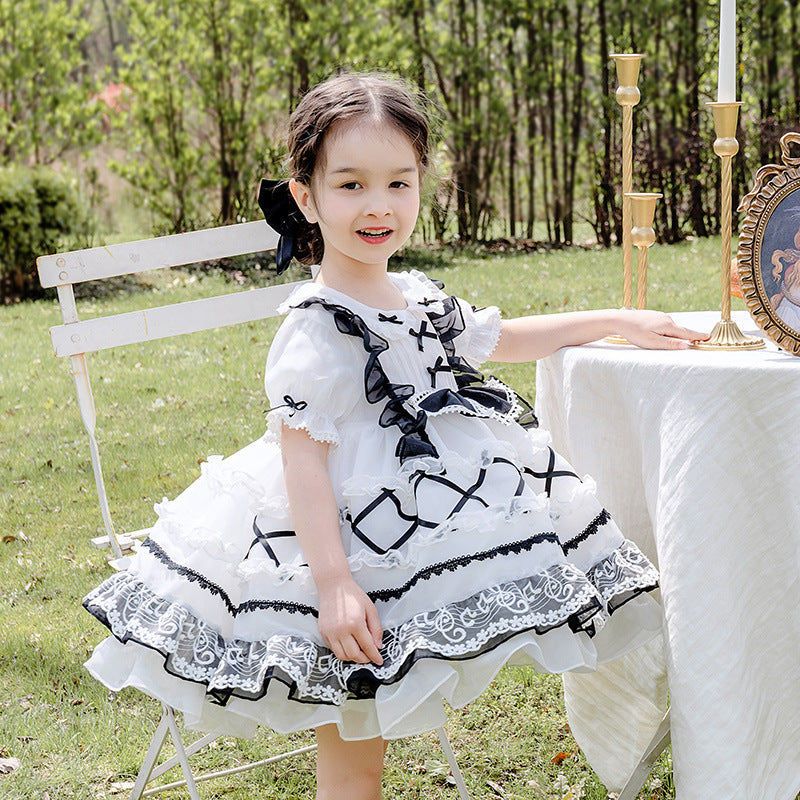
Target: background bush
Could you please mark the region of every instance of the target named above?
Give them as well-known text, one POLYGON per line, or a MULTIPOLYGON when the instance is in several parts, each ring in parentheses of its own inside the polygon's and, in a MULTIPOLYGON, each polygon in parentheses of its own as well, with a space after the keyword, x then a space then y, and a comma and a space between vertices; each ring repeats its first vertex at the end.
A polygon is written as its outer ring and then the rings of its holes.
POLYGON ((0 299, 5 303, 42 294, 36 270, 35 260, 38 255, 83 247, 91 235, 92 227, 90 216, 79 198, 77 184, 51 169, 43 167, 8 167, 0 169, 0 299))

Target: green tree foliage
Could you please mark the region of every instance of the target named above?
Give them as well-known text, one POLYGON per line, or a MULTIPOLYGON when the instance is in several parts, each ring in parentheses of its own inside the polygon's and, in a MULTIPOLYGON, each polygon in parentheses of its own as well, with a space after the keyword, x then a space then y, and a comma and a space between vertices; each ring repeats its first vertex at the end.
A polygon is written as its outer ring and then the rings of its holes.
MULTIPOLYGON (((438 110, 440 188, 427 204, 422 226, 427 235, 466 242, 506 235, 545 238, 557 245, 574 241, 578 222, 589 221, 599 241, 608 246, 621 238, 620 185, 620 109, 613 100, 616 78, 610 52, 642 52, 641 102, 634 111, 634 187, 665 194, 657 209, 657 233, 669 242, 719 229, 718 161, 711 147, 715 135, 706 103, 716 97, 718 3, 658 0, 645 4, 622 0, 347 0, 332 5, 318 0, 86 0, 85 5, 0 1, 0 161, 49 162, 70 146, 88 150, 98 109, 87 81, 94 75, 126 84, 123 106, 107 110, 115 125, 107 137, 119 153, 114 168, 138 189, 162 232, 254 218, 257 179, 282 174, 282 140, 286 117, 309 86, 342 68, 387 69, 405 76, 430 97, 438 110)), ((776 159, 781 134, 800 125, 800 42, 797 0, 739 0, 741 152, 734 165, 734 203, 759 165, 776 159)))
POLYGON ((79 6, 71 6, 62 0, 43 2, 39 0, 0 0, 0 165, 16 163, 51 164, 72 148, 89 146, 99 139, 100 106, 92 97, 96 86, 89 73, 81 46, 91 29, 79 6))
POLYGON ((232 223, 254 215, 257 180, 266 172, 280 173, 282 156, 281 142, 287 112, 311 83, 328 76, 333 65, 344 64, 362 68, 381 60, 380 50, 389 51, 387 30, 367 27, 363 21, 368 10, 364 0, 350 0, 334 15, 326 4, 271 0, 257 5, 250 0, 186 0, 178 5, 164 0, 128 0, 127 45, 116 53, 123 65, 119 76, 129 89, 127 108, 117 121, 127 159, 114 161, 113 167, 140 191, 165 230, 175 232, 209 224, 232 223), (373 52, 376 61, 364 60, 364 52, 373 52))
POLYGON ((164 228, 173 232, 217 222, 231 222, 247 214, 252 207, 254 165, 260 161, 258 130, 267 124, 276 99, 269 89, 273 75, 268 54, 276 50, 278 42, 263 23, 259 7, 242 0, 190 0, 177 4, 161 0, 129 0, 127 26, 130 45, 119 53, 123 65, 119 76, 129 89, 124 109, 115 122, 127 158, 113 162, 113 167, 141 192, 164 228))

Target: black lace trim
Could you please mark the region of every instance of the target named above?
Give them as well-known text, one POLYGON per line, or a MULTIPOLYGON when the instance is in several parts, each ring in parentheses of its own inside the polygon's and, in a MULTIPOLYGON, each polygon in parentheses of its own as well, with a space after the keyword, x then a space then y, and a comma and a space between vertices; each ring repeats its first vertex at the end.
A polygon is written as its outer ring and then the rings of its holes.
MULTIPOLYGON (((430 658, 451 661, 470 660, 490 651, 509 639, 531 630, 540 635, 566 624, 572 630, 595 634, 594 616, 603 610, 598 597, 588 597, 570 613, 554 615, 552 620, 509 625, 472 642, 461 652, 445 652, 445 646, 461 640, 462 634, 477 631, 475 614, 485 614, 489 602, 501 619, 528 614, 526 607, 516 608, 520 599, 527 605, 526 588, 551 584, 559 578, 559 567, 554 572, 506 583, 446 606, 446 611, 455 625, 456 631, 443 630, 430 618, 439 616, 440 611, 423 612, 394 630, 384 630, 384 650, 387 657, 394 656, 391 672, 368 664, 362 667, 336 659, 328 648, 304 637, 289 635, 258 642, 225 640, 217 631, 206 629, 204 637, 181 638, 182 631, 194 631, 203 623, 190 612, 181 615, 181 629, 165 635, 158 617, 158 606, 173 607, 170 602, 160 597, 138 579, 121 572, 108 580, 131 581, 133 585, 125 592, 118 591, 115 597, 94 602, 103 585, 85 599, 83 605, 123 643, 132 642, 157 652, 164 657, 164 670, 173 676, 205 686, 207 698, 223 706, 233 697, 256 701, 266 695, 271 681, 276 680, 289 687, 288 699, 302 703, 338 705, 348 699, 374 699, 377 688, 400 681, 419 660, 430 658), (323 690, 316 696, 306 691, 301 697, 295 679, 285 668, 295 666, 323 690), (136 634, 126 626, 130 618, 136 618, 141 630, 136 634), (138 616, 143 606, 148 609, 151 618, 138 616), (138 598, 133 608, 128 608, 128 597, 138 598), (375 675, 376 669, 387 674, 375 675)), ((568 600, 575 587, 574 582, 568 580, 561 589, 561 597, 552 596, 549 588, 543 596, 556 604, 568 600)))
POLYGON ((577 549, 580 544, 596 533, 600 527, 610 521, 611 517, 609 513, 605 508, 601 511, 584 530, 584 531, 563 544, 563 550, 565 554, 573 550, 577 549))
MULTIPOLYGON (((524 540, 503 545, 471 555, 466 555, 430 565, 416 573, 402 586, 390 589, 366 592, 373 602, 399 599, 419 583, 447 572, 454 572, 474 561, 480 562, 532 550, 535 545, 547 542, 559 544, 558 536, 553 532, 543 532, 524 540)), ((216 584, 210 581, 199 573, 175 562, 160 546, 151 539, 147 539, 142 543, 160 563, 192 582, 196 582, 214 595, 221 598, 231 616, 235 617, 243 613, 269 609, 318 617, 319 611, 311 605, 279 600, 252 599, 235 606, 225 592, 216 584)), ((263 540, 266 535, 259 533, 263 540)))
POLYGON ((260 600, 252 600, 236 606, 232 602, 226 592, 218 585, 209 580, 198 572, 176 562, 151 538, 147 538, 142 543, 142 548, 149 550, 152 555, 166 567, 185 578, 191 583, 197 583, 204 589, 221 599, 230 615, 235 617, 240 613, 266 608, 293 613, 309 614, 315 617, 318 616, 318 611, 311 606, 284 601, 260 600))
POLYGON ((454 572, 459 568, 473 562, 487 561, 499 556, 515 555, 532 550, 535 545, 547 542, 558 544, 558 536, 552 532, 545 532, 521 541, 515 542, 475 554, 451 559, 428 567, 418 572, 403 585, 394 589, 380 590, 366 593, 373 602, 398 599, 421 581, 440 576, 447 571, 454 572))
POLYGON ((381 366, 379 358, 389 345, 387 340, 369 329, 363 319, 346 307, 325 301, 320 298, 309 298, 295 307, 304 309, 317 304, 333 315, 336 327, 340 332, 360 339, 368 355, 365 371, 365 392, 367 401, 374 404, 389 398, 378 421, 383 428, 398 426, 402 432, 395 454, 402 461, 413 457, 428 456, 437 457, 438 453, 425 432, 426 416, 422 410, 414 416, 404 404, 414 393, 414 386, 392 383, 381 366))
POLYGON ((288 601, 268 600, 257 600, 253 599, 240 604, 237 608, 236 615, 261 610, 268 610, 284 611, 290 613, 298 613, 311 616, 317 618, 319 614, 318 610, 311 606, 288 601))
POLYGON ((204 590, 221 599, 230 614, 235 616, 236 608, 225 591, 218 585, 199 573, 172 560, 164 550, 151 538, 145 538, 141 544, 141 548, 149 551, 158 560, 170 569, 185 578, 191 583, 198 583, 204 590))
POLYGON ((227 640, 184 607, 161 597, 141 580, 127 572, 114 574, 82 601, 86 609, 110 629, 119 642, 135 642, 164 656, 164 669, 171 675, 206 686, 207 698, 224 705, 232 696, 254 701, 266 695, 272 679, 289 686, 288 699, 303 703, 341 704, 347 699, 371 699, 380 685, 391 685, 406 675, 413 664, 426 657, 454 662, 475 658, 526 630, 541 634, 567 624, 572 631, 595 632, 594 615, 603 612, 604 600, 609 612, 655 585, 653 567, 632 543, 628 542, 585 575, 570 565, 553 565, 537 575, 488 587, 460 601, 417 614, 395 628, 383 631, 384 666, 357 665, 335 659, 326 647, 300 634, 279 634, 260 641, 227 640))

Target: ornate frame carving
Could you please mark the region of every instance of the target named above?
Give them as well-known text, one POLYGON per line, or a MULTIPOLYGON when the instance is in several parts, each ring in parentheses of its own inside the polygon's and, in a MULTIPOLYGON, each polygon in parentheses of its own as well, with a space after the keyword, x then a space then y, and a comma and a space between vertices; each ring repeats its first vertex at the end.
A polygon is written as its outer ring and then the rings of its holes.
POLYGON ((800 158, 790 156, 791 144, 800 145, 800 132, 784 134, 780 142, 783 165, 768 164, 757 171, 753 190, 744 197, 738 209, 747 213, 740 232, 737 257, 739 278, 744 298, 751 316, 762 331, 781 348, 796 355, 800 355, 800 158))

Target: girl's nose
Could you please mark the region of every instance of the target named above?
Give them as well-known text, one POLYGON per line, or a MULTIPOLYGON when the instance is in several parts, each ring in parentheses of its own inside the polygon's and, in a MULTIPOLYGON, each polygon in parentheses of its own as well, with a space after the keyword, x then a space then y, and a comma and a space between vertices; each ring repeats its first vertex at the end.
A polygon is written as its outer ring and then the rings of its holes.
POLYGON ((365 215, 380 217, 391 214, 391 205, 387 193, 380 191, 375 191, 369 193, 366 199, 364 210, 365 215))

